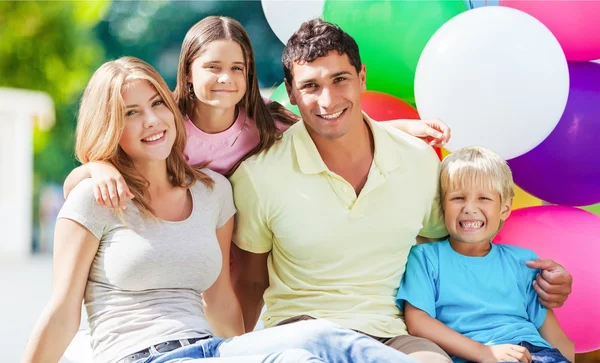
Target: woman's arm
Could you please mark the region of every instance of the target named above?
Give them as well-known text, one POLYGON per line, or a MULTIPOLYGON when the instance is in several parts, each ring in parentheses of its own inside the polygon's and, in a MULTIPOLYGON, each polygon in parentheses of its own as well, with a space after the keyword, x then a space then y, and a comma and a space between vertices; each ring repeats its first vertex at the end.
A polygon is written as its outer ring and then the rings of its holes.
POLYGON ((57 363, 77 331, 81 317, 81 306, 90 268, 99 245, 98 239, 84 227, 75 221, 61 218, 57 221, 55 229, 53 271, 53 290, 51 298, 42 313, 27 344, 22 363, 57 363))
POLYGON ((548 308, 545 321, 539 329, 539 331, 542 337, 555 348, 561 352, 563 356, 573 362, 575 361, 575 354, 573 341, 569 339, 560 326, 553 311, 548 308))
POLYGON ((411 135, 422 139, 429 143, 431 146, 440 147, 444 146, 450 139, 451 135, 451 128, 442 121, 438 119, 412 120, 414 119, 399 119, 397 120, 385 121, 395 128, 405 132, 411 135))
POLYGON ((234 217, 231 217, 223 226, 216 231, 217 236, 221 249, 223 261, 220 275, 212 286, 203 293, 206 313, 207 318, 217 335, 227 338, 243 334, 245 331, 243 318, 241 308, 233 289, 230 276, 230 250, 233 231, 234 217))
POLYGON ((63 191, 65 200, 72 190, 82 181, 88 178, 92 178, 94 185, 94 196, 97 203, 104 207, 115 208, 124 208, 128 200, 133 198, 134 196, 130 191, 121 174, 112 164, 105 162, 90 162, 74 169, 67 177, 64 183, 63 191))
POLYGON ((480 362, 495 362, 517 361, 525 363, 531 362, 531 356, 527 349, 519 346, 509 344, 493 346, 487 346, 473 340, 453 330, 438 320, 433 318, 423 311, 413 306, 409 303, 405 302, 404 312, 405 320, 408 328, 409 334, 430 340, 438 345, 450 355, 460 357, 469 361, 480 362))

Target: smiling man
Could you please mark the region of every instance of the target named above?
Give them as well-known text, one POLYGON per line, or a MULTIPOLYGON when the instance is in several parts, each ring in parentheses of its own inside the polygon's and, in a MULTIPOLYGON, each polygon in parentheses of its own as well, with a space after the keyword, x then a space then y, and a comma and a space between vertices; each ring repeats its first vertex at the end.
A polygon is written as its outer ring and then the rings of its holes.
POLYGON ((300 109, 302 121, 291 127, 275 146, 243 162, 231 179, 238 211, 234 253, 236 291, 242 306, 247 330, 253 328, 260 313, 263 299, 267 308, 263 319, 266 327, 315 318, 322 318, 368 335, 423 362, 451 362, 450 358, 435 344, 425 339, 409 336, 394 299, 410 249, 418 240, 438 239, 447 235, 438 202, 439 161, 433 149, 424 142, 382 123, 374 122, 361 111, 360 94, 366 89, 366 70, 361 61, 356 41, 335 25, 316 19, 305 23, 289 40, 283 54, 283 63, 289 99, 300 109))

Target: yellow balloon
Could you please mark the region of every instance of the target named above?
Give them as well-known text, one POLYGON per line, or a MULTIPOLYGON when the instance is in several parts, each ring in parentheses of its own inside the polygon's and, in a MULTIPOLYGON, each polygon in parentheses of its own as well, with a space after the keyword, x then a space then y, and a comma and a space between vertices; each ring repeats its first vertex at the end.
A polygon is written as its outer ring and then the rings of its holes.
MULTIPOLYGON (((535 206, 541 206, 544 202, 538 198, 537 198, 526 192, 515 184, 514 189, 515 195, 513 199, 512 210, 535 206)), ((442 159, 451 154, 451 152, 444 148, 441 148, 442 159)))
POLYGON ((449 151, 446 149, 442 147, 441 149, 442 159, 443 160, 446 156, 450 155, 450 151, 449 151))
POLYGON ((523 208, 535 206, 541 206, 543 203, 543 201, 529 194, 515 184, 514 189, 515 195, 513 199, 512 210, 523 208))

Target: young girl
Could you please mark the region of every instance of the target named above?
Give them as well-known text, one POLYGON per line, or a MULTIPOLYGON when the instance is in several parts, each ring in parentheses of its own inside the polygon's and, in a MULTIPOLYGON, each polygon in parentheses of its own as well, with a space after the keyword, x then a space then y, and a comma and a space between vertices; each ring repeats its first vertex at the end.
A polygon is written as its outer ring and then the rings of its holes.
POLYGON ((128 57, 106 63, 95 72, 83 95, 78 117, 76 152, 82 162, 106 162, 114 166, 126 182, 134 198, 128 211, 105 209, 94 202, 92 181, 84 181, 74 189, 61 210, 56 226, 52 298, 43 312, 27 345, 23 363, 58 362, 79 326, 82 298, 87 309, 94 361, 102 363, 134 363, 211 362, 211 356, 230 363, 339 362, 411 362, 407 357, 368 338, 323 321, 270 329, 226 340, 213 335, 233 336, 243 334, 244 326, 240 307, 230 282, 229 253, 235 211, 230 184, 225 177, 207 169, 196 170, 187 164, 183 155, 186 138, 183 118, 164 81, 152 67, 137 58, 128 57))
MULTIPOLYGON (((175 96, 180 109, 186 116, 184 121, 188 137, 185 153, 189 165, 202 165, 208 163, 208 167, 226 176, 230 175, 241 161, 271 146, 285 129, 298 120, 296 116, 276 102, 265 103, 259 92, 253 49, 248 35, 239 22, 227 17, 209 16, 196 24, 188 31, 182 45, 175 96)), ((133 197, 125 181, 113 166, 96 162, 83 165, 72 172, 65 182, 65 197, 80 180, 92 177, 96 199, 101 205, 114 208, 125 207, 128 199, 133 197)), ((450 129, 440 120, 416 121, 412 120, 389 121, 396 127, 417 137, 434 138, 430 143, 434 146, 441 146, 447 142, 450 136, 450 129)))

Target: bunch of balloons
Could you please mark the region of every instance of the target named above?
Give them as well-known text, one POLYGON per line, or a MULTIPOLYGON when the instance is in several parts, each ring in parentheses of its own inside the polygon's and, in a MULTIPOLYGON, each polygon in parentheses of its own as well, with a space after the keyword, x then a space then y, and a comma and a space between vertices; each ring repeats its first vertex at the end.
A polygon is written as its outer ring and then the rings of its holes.
MULTIPOLYGON (((452 139, 442 151, 443 155, 465 146, 480 145, 493 149, 509 162, 517 186, 513 213, 497 237, 496 242, 520 245, 533 250, 542 258, 551 258, 564 265, 574 278, 573 292, 563 308, 556 311, 559 321, 569 337, 574 340, 577 353, 600 349, 600 283, 594 258, 600 255, 600 101, 600 64, 591 61, 600 58, 600 1, 506 0, 358 0, 354 1, 312 0, 308 1, 262 0, 265 15, 276 35, 284 44, 302 22, 317 17, 337 24, 357 40, 367 72, 367 91, 361 99, 362 108, 376 120, 399 118, 440 118, 452 128, 452 139)), ((299 114, 289 102, 284 86, 280 85, 270 97, 299 114)))

